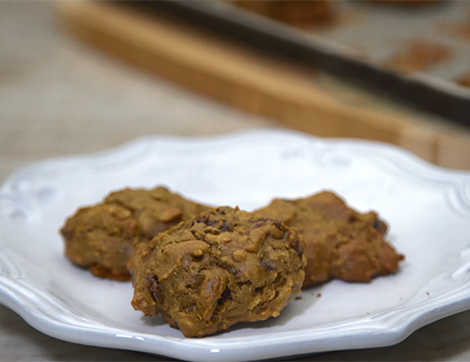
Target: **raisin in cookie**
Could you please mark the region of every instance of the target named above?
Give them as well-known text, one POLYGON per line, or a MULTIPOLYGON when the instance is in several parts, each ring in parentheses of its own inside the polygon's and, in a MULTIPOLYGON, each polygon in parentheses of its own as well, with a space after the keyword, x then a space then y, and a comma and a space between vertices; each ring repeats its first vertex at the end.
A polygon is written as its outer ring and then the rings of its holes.
POLYGON ((134 256, 129 263, 129 269, 133 277, 135 291, 132 303, 135 309, 143 311, 146 315, 153 316, 161 313, 171 325, 177 327, 188 337, 199 337, 222 331, 239 322, 256 321, 264 320, 272 316, 278 316, 281 311, 296 294, 300 293, 304 277, 305 257, 303 253, 303 244, 296 232, 279 221, 258 217, 251 213, 228 207, 220 207, 214 210, 203 213, 159 235, 150 242, 138 245, 134 256))

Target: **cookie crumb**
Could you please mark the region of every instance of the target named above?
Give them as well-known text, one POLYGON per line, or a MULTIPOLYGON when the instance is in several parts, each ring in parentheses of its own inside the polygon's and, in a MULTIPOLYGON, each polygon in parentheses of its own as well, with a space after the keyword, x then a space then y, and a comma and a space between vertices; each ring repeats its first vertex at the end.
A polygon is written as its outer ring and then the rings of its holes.
POLYGON ((319 292, 317 295, 318 298, 321 298, 322 296, 321 292, 320 294, 319 292))
POLYGON ((296 299, 294 300, 302 300, 304 299, 300 296, 298 296, 294 298, 296 299))

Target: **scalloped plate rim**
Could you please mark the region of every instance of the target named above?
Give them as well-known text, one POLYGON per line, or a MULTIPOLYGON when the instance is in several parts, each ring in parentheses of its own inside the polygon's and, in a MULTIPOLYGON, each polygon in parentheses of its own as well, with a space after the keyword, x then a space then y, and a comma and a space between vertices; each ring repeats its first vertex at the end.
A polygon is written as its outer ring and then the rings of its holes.
MULTIPOLYGON (((255 358, 259 359, 328 351, 332 350, 327 344, 325 348, 299 347, 313 338, 307 333, 311 328, 302 329, 304 336, 296 336, 297 340, 289 343, 283 352, 262 351, 270 346, 279 344, 279 339, 293 338, 291 331, 277 332, 266 336, 262 346, 251 340, 248 346, 255 349, 246 353, 247 341, 239 341, 250 337, 232 337, 233 341, 204 339, 196 340, 181 338, 169 338, 156 335, 140 334, 137 339, 116 336, 121 330, 104 326, 103 329, 91 331, 83 327, 59 322, 40 312, 25 307, 24 296, 10 291, 4 283, 4 279, 12 280, 0 274, 0 302, 19 314, 29 324, 41 332, 66 341, 104 347, 124 349, 154 353, 171 357, 201 361, 205 360, 244 361, 255 358), (166 351, 168 345, 178 346, 178 351, 166 351), (235 352, 241 353, 236 356, 229 356, 235 352), (96 336, 105 337, 100 342, 96 336), (221 354, 220 348, 226 349, 221 354), (195 356, 195 351, 201 355, 195 356)), ((259 130, 257 131, 244 131, 214 136, 192 137, 159 135, 142 137, 104 151, 48 159, 30 164, 20 168, 11 174, 0 188, 0 194, 8 193, 11 185, 23 175, 48 166, 59 166, 65 162, 99 161, 134 148, 138 148, 147 143, 163 142, 204 145, 209 142, 236 141, 258 136, 298 138, 305 142, 318 142, 325 145, 341 145, 379 149, 383 154, 392 153, 407 162, 407 166, 417 166, 429 172, 426 176, 420 175, 424 179, 432 179, 438 176, 453 184, 470 184, 470 172, 443 168, 432 164, 399 147, 376 141, 366 141, 354 139, 321 138, 294 131, 278 130, 259 130)), ((387 324, 379 320, 369 320, 363 328, 344 333, 335 337, 328 336, 330 345, 337 339, 348 337, 352 339, 367 335, 372 331, 381 337, 374 342, 368 339, 363 343, 344 343, 339 349, 349 349, 388 346, 399 342, 421 327, 434 321, 470 308, 470 295, 435 306, 390 328, 387 324)), ((317 338, 316 343, 323 340, 317 338)))

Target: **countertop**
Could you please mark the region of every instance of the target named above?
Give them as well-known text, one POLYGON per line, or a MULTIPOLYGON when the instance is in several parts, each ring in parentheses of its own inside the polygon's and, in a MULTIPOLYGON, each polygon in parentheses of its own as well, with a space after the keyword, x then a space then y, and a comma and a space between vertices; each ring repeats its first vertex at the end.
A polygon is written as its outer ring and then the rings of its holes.
MULTIPOLYGON (((0 2, 0 118, 0 181, 4 180, 14 170, 28 163, 45 158, 104 150, 140 136, 149 134, 200 135, 218 134, 240 130, 281 127, 278 123, 219 104, 156 77, 150 76, 112 59, 105 54, 90 48, 64 33, 54 15, 54 2, 8 2, 0 2)), ((445 360, 449 361, 470 360, 470 311, 446 318, 423 328, 398 345, 384 348, 326 353, 297 359, 313 361, 350 360, 445 360)), ((35 330, 9 309, 0 305, 0 361, 109 361, 162 361, 167 359, 140 353, 83 346, 54 339, 35 330)))

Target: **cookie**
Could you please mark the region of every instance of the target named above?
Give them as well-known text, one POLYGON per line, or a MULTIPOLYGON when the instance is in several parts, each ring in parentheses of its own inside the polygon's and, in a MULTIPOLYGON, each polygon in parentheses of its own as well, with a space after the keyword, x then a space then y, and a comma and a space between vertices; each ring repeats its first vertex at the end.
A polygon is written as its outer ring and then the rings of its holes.
POLYGON ((304 1, 302 0, 265 0, 261 1, 257 0, 234 0, 233 4, 245 9, 273 19, 293 25, 303 27, 303 26, 322 25, 331 24, 336 18, 336 13, 335 8, 332 2, 327 0, 304 1))
POLYGON ((134 252, 135 245, 142 240, 140 229, 130 210, 117 205, 99 204, 99 205, 79 209, 74 216, 68 219, 61 231, 65 241, 65 247, 66 256, 75 264, 87 268, 94 274, 100 277, 118 280, 129 280, 129 273, 126 267, 128 261, 134 252))
POLYGON ((111 193, 102 204, 79 209, 76 214, 69 218, 61 230, 65 243, 66 256, 75 264, 89 269, 94 274, 100 277, 118 280, 130 280, 130 274, 126 267, 128 262, 134 251, 137 244, 141 242, 147 242, 159 233, 209 208, 185 199, 178 195, 170 192, 165 187, 158 187, 152 190, 136 189, 127 189, 111 193))
POLYGON ((384 275, 396 272, 399 267, 399 263, 404 257, 395 250, 384 238, 387 228, 386 222, 380 220, 376 212, 371 212, 362 214, 349 207, 343 200, 331 192, 322 192, 309 197, 295 200, 275 199, 269 206, 255 211, 259 216, 280 220, 289 226, 295 227, 304 240, 307 260, 306 273, 304 287, 323 282, 336 278, 351 282, 370 282, 374 276, 384 275))
POLYGON ((228 207, 221 207, 199 215, 155 237, 151 242, 139 244, 128 266, 132 274, 135 291, 132 306, 150 316, 162 314, 171 326, 178 327, 186 337, 200 337, 222 331, 239 322, 251 322, 264 320, 272 316, 276 317, 295 295, 300 293, 304 277, 305 259, 302 242, 296 232, 279 221, 258 217, 251 213, 228 207))

